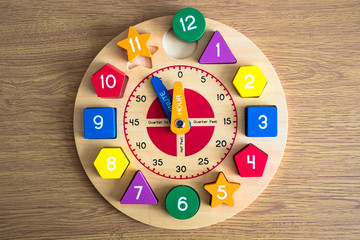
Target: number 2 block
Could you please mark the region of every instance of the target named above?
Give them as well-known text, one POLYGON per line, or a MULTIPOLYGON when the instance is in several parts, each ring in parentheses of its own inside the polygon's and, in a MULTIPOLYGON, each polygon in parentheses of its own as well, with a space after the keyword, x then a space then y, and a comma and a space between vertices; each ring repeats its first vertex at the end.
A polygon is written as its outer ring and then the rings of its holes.
POLYGON ((241 150, 238 153, 234 155, 234 159, 240 176, 243 177, 262 177, 267 162, 268 156, 265 152, 264 152, 252 144, 249 144, 241 150))
POLYGON ((124 153, 121 148, 102 148, 94 162, 94 165, 98 172, 101 177, 105 179, 117 179, 121 177, 129 164, 129 160, 128 159, 124 153))
POLYGON ((122 97, 124 91, 127 83, 127 78, 126 74, 110 64, 106 64, 106 65, 93 75, 91 79, 96 92, 98 97, 122 97))
POLYGON ((234 76, 233 84, 236 89, 241 97, 260 97, 264 89, 267 84, 267 80, 262 72, 258 66, 242 66, 244 67, 240 67, 235 77, 234 76))
POLYGON ((246 136, 251 137, 276 137, 278 130, 278 125, 277 106, 249 106, 245 108, 246 127, 245 125, 246 136))
POLYGON ((116 108, 89 108, 84 110, 84 135, 85 139, 107 139, 116 138, 116 108))

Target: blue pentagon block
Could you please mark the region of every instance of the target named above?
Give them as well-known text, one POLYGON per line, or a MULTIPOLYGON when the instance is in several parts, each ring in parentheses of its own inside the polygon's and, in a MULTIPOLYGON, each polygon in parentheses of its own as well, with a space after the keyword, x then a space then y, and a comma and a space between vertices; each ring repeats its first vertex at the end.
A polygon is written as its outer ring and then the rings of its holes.
POLYGON ((249 106, 245 108, 246 127, 245 125, 246 132, 246 136, 251 137, 276 137, 278 133, 278 121, 277 106, 249 106))
POLYGON ((84 110, 84 135, 85 139, 109 139, 116 138, 116 108, 88 108, 84 110))

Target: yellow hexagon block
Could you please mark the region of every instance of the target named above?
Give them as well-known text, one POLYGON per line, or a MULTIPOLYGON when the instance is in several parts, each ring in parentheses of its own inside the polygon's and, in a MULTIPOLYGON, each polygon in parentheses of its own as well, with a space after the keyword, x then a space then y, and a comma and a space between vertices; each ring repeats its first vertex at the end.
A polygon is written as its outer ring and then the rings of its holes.
POLYGON ((105 179, 117 179, 121 177, 129 164, 129 160, 128 159, 124 153, 121 148, 102 148, 94 162, 94 165, 98 172, 101 177, 105 179))
POLYGON ((240 67, 233 81, 233 84, 236 89, 241 97, 260 97, 267 83, 267 80, 262 72, 258 66, 242 66, 244 67, 240 67))

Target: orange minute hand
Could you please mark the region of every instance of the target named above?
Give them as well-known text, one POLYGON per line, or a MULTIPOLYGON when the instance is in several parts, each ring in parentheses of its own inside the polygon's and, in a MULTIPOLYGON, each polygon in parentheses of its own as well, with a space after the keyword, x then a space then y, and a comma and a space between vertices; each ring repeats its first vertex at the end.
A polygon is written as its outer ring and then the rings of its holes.
POLYGON ((178 81, 174 83, 173 93, 172 108, 171 119, 171 123, 170 128, 172 132, 178 135, 186 134, 190 129, 190 124, 189 120, 188 115, 185 98, 183 84, 182 86, 182 82, 178 81))

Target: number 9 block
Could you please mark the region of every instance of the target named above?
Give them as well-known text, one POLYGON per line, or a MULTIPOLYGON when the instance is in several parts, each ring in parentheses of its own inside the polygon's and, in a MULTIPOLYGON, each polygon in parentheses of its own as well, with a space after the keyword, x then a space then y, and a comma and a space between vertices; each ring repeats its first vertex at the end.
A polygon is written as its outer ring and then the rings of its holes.
POLYGON ((129 164, 129 160, 128 159, 124 153, 121 148, 102 148, 99 153, 94 162, 94 165, 98 172, 101 177, 105 179, 120 179, 129 164))
POLYGON ((85 139, 109 139, 116 138, 116 108, 88 108, 84 110, 84 135, 85 139))
POLYGON ((276 137, 278 130, 278 125, 277 106, 249 106, 245 108, 245 117, 246 127, 245 125, 246 136, 251 137, 276 137))

